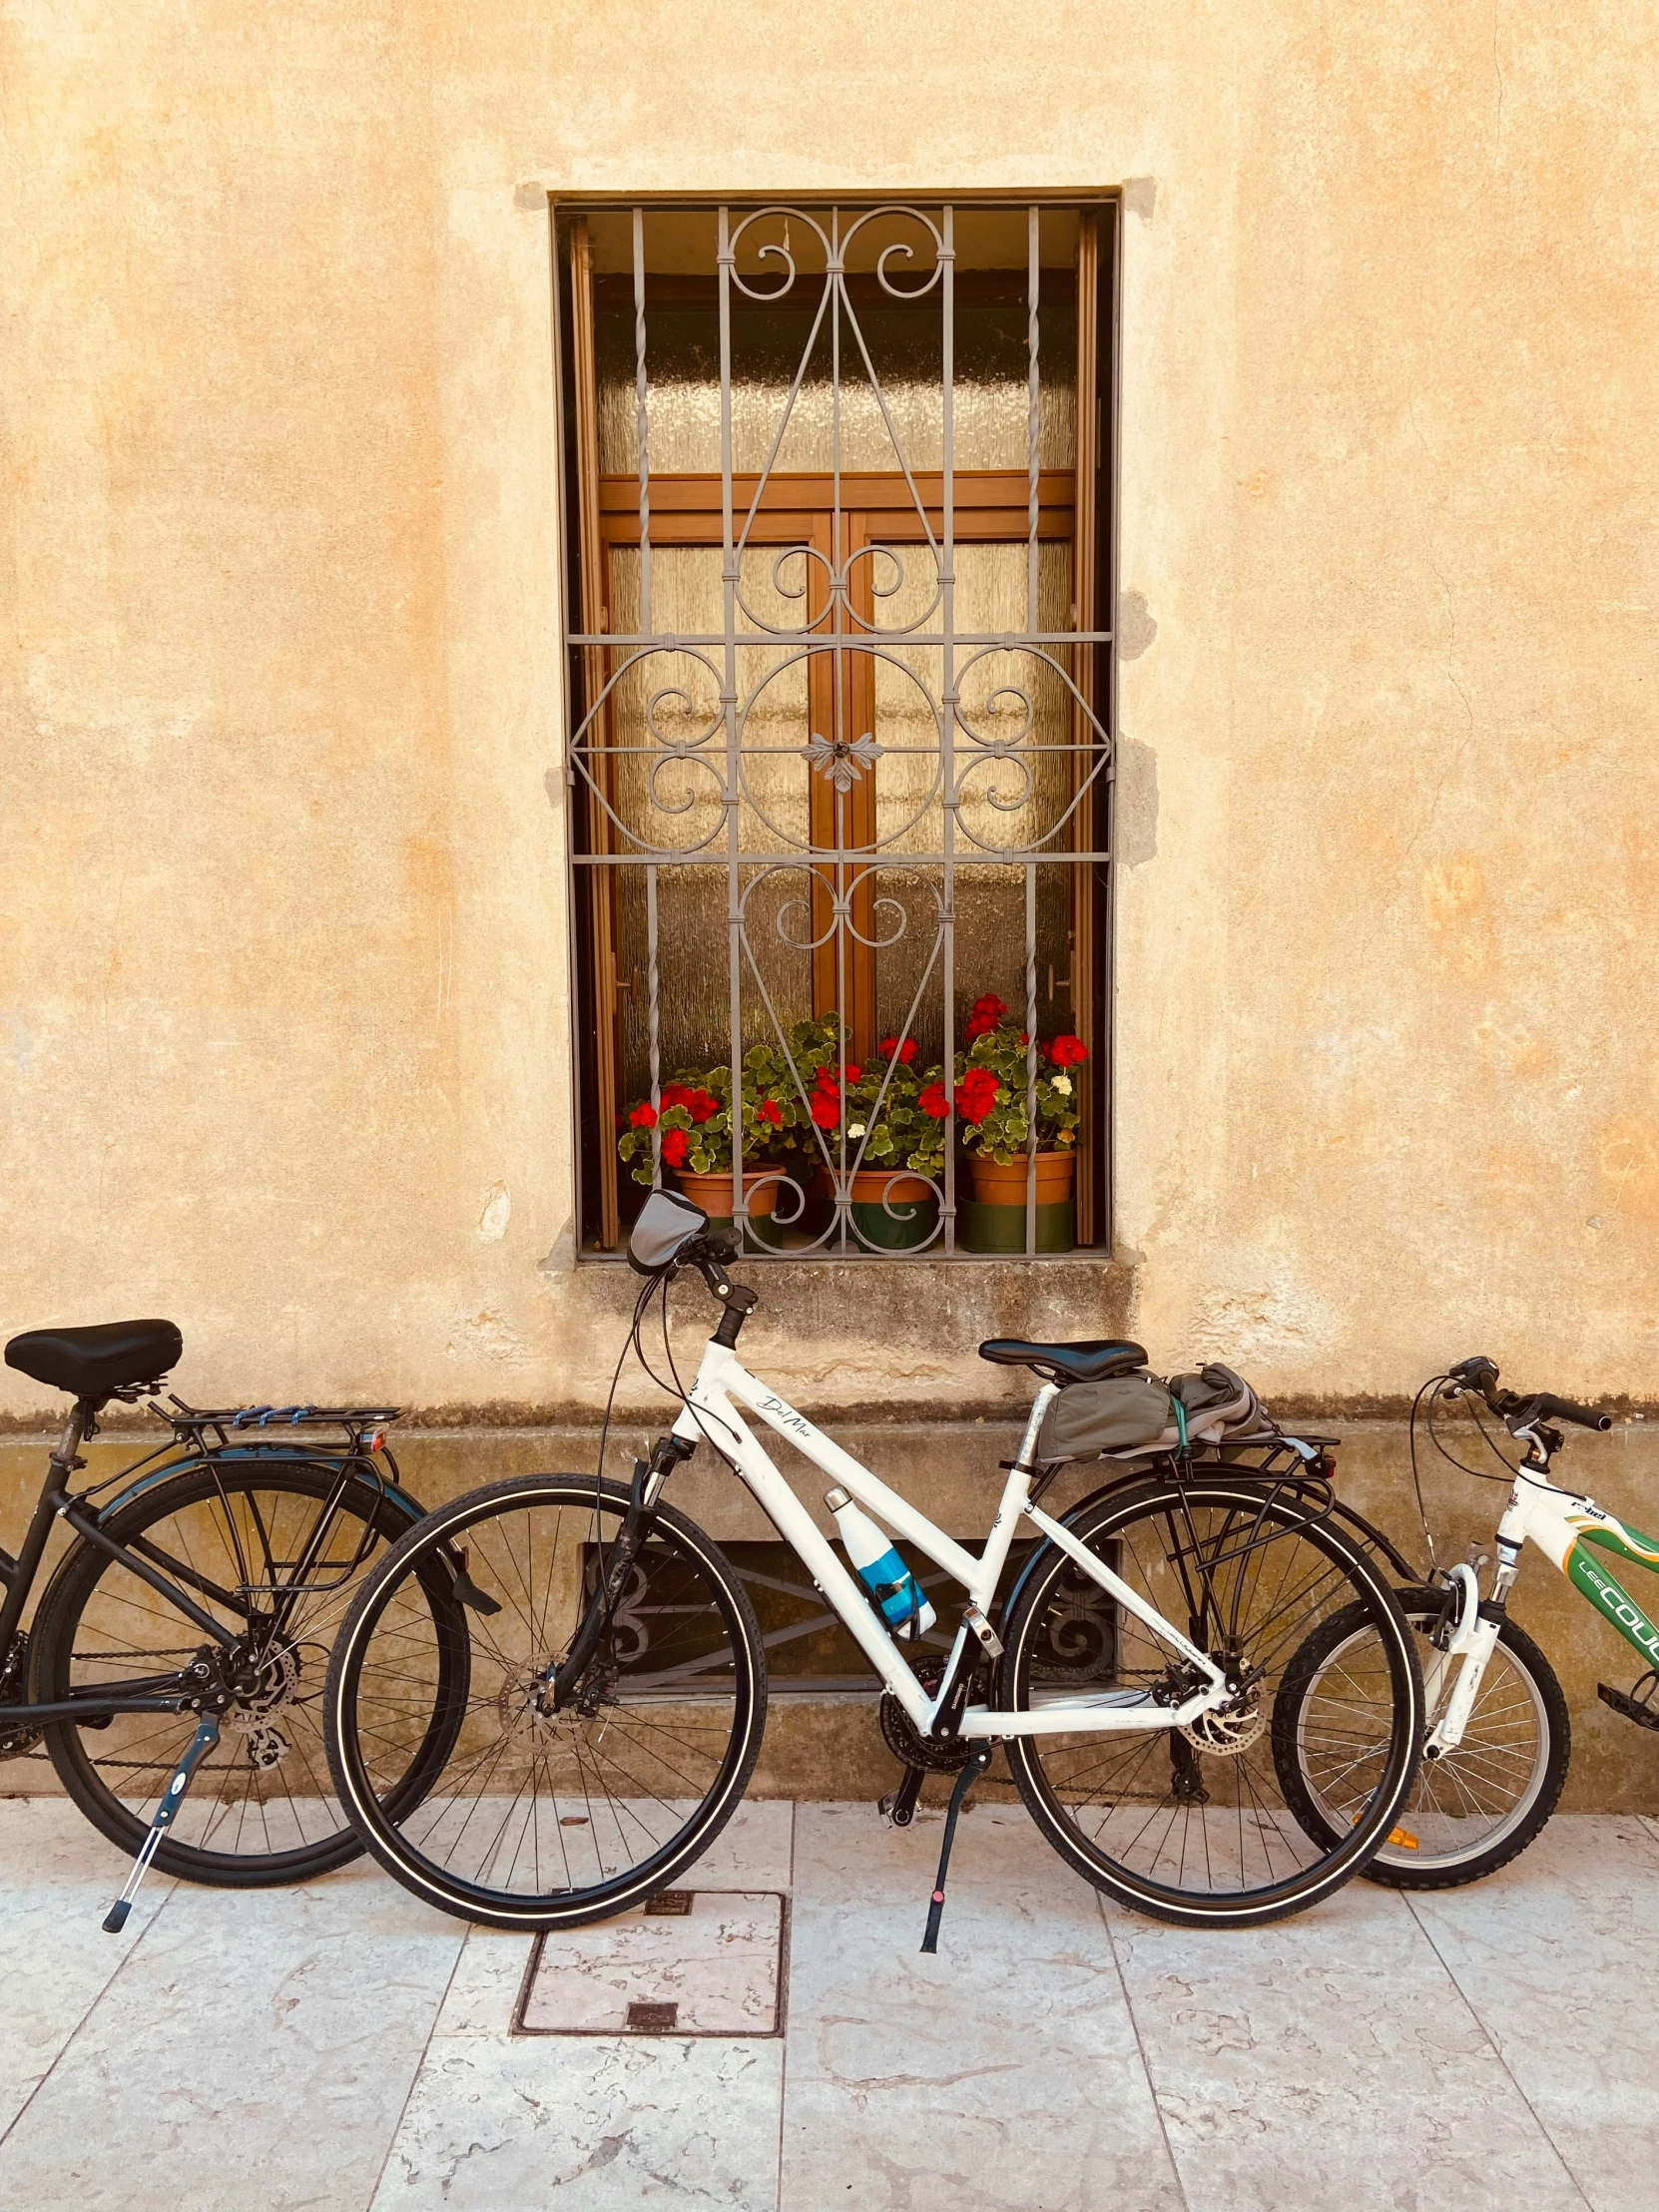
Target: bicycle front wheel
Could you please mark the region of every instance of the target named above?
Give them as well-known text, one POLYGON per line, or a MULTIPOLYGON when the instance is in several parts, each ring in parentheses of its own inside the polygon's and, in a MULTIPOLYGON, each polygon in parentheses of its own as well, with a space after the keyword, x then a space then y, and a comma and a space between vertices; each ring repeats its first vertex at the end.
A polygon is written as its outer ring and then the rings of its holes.
MULTIPOLYGON (((46 1702, 138 1683, 152 1696, 192 1689, 220 1697, 221 1742, 202 1763, 154 1861, 162 1872, 218 1887, 253 1887, 301 1881, 349 1863, 363 1849, 331 1787, 320 1726, 323 1689, 332 1644, 355 1591, 410 1524, 409 1503, 363 1475, 343 1480, 337 1464, 251 1458, 200 1463, 141 1492, 105 1524, 107 1533, 221 1622, 231 1641, 220 1646, 121 1559, 84 1540, 68 1551, 43 1599, 30 1647, 35 1696, 46 1702), (206 1668, 205 1680, 184 1680, 192 1667, 206 1668)), ((141 1847, 157 1803, 198 1724, 189 1711, 53 1723, 45 1732, 50 1757, 69 1795, 90 1822, 129 1855, 141 1847)), ((464 1692, 464 1646, 449 1572, 436 1560, 410 1596, 441 1659, 429 1708, 396 1787, 414 1795, 443 1750, 441 1708, 464 1692)))
POLYGON ((554 1710, 550 1678, 597 1599, 630 1500, 620 1486, 571 1473, 521 1476, 474 1491, 431 1513, 382 1562, 353 1605, 336 1646, 325 1695, 327 1752, 336 1787, 373 1855, 410 1892, 463 1919, 509 1930, 547 1930, 608 1918, 667 1886, 705 1851, 741 1801, 760 1748, 766 1712, 766 1668, 760 1632, 748 1595, 719 1548, 683 1514, 660 1504, 607 1625, 568 1703, 554 1710), (409 1760, 408 1736, 443 1699, 439 1657, 411 1594, 428 1560, 447 1548, 464 1560, 471 1685, 450 1713, 451 1750, 417 1806, 401 1803, 396 1785, 409 1760))
MULTIPOLYGON (((1309 1907, 1351 1878, 1387 1834, 1414 1772, 1422 1720, 1422 1687, 1408 1629, 1386 1581, 1351 1539, 1290 1492, 1263 1481, 1207 1474, 1191 1481, 1153 1480, 1107 1497, 1069 1519, 1066 1526, 1146 1604, 1224 1667, 1239 1687, 1232 1701, 1188 1726, 1016 1736, 1004 1747, 1017 1786, 1040 1831, 1070 1865, 1117 1901, 1159 1919, 1187 1925, 1255 1927, 1309 1907), (1354 1785, 1352 1816, 1340 1834, 1311 1838, 1286 1800, 1273 1756, 1288 1663, 1322 1622, 1338 1614, 1363 1616, 1381 1661, 1370 1691, 1371 1767, 1354 1785)), ((1061 1699, 1126 1693, 1173 1706, 1190 1694, 1195 1680, 1173 1646, 1054 1546, 1039 1553, 1010 1606, 1001 1681, 1010 1708, 1037 1711, 1061 1699)))
MULTIPOLYGON (((1537 1644, 1512 1620, 1504 1618, 1458 1746, 1424 1760, 1396 1824, 1365 1871, 1368 1878, 1396 1888, 1430 1890, 1471 1884, 1510 1862, 1534 1840, 1554 1812, 1571 1762, 1570 1718, 1558 1680, 1537 1644)), ((1366 1773, 1377 1752, 1372 1727, 1379 1653, 1366 1619, 1338 1615, 1312 1635, 1288 1671, 1286 1727, 1281 1746, 1285 1792, 1306 1831, 1318 1840, 1338 1833, 1349 1817, 1350 1776, 1366 1773)), ((1424 1585, 1397 1593, 1417 1643, 1428 1695, 1427 1725, 1439 1719, 1465 1662, 1445 1659, 1428 1641, 1445 1603, 1445 1591, 1424 1585)))

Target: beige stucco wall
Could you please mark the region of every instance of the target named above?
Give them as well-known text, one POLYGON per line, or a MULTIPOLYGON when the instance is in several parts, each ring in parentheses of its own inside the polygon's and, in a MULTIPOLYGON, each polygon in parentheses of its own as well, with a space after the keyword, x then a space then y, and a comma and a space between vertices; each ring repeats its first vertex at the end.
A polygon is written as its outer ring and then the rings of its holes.
MULTIPOLYGON (((1447 1355, 1478 1346, 1555 1388, 1659 1394, 1659 1052, 1652 1023, 1659 364, 1653 17, 1624 5, 1218 9, 1130 0, 1011 9, 721 4, 395 6, 313 0, 259 14, 211 0, 11 0, 4 21, 3 546, 0 1326, 166 1312, 185 1327, 192 1396, 387 1394, 429 1407, 580 1404, 602 1391, 622 1286, 572 1271, 567 1028, 547 192, 1125 185, 1122 564, 1157 633, 1123 670, 1126 846, 1118 969, 1119 1272, 1051 1271, 1030 1314, 1128 1314, 1160 1360, 1227 1352, 1273 1392, 1396 1395, 1447 1355)), ((886 1324, 831 1280, 767 1357, 808 1397, 959 1396, 984 1313, 1019 1319, 1019 1287, 896 1303, 886 1324)), ((0 1410, 31 1414, 49 1395, 5 1373, 0 1410)))

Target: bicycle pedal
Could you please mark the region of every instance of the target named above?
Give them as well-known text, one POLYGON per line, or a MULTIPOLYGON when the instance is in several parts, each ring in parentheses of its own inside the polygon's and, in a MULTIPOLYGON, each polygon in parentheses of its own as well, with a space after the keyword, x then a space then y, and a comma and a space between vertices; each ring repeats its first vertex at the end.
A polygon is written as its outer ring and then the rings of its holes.
POLYGON ((880 1815, 890 1821, 894 1827, 905 1828, 911 1825, 924 1776, 923 1770, 907 1767, 896 1791, 886 1794, 879 1800, 877 1809, 880 1815))
MULTIPOLYGON (((1659 1704, 1652 1702, 1653 1692, 1649 1692, 1648 1700, 1639 1700, 1635 1695, 1618 1690, 1606 1684, 1600 1684, 1597 1691, 1598 1697, 1613 1710, 1643 1728, 1659 1731, 1659 1704)), ((1646 1683, 1653 1682, 1654 1678, 1649 1676, 1636 1686, 1639 1690, 1646 1683)))

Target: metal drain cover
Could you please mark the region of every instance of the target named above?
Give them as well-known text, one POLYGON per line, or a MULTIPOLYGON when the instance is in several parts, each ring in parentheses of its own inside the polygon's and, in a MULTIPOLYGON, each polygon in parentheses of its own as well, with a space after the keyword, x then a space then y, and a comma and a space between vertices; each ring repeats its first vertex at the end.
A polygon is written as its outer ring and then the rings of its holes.
POLYGON ((781 2031, 785 1904, 778 1893, 679 1893, 669 1907, 655 1901, 603 1924, 542 1936, 533 1957, 514 2024, 518 2032, 548 2034, 672 2034, 684 2036, 771 2036, 781 2031))

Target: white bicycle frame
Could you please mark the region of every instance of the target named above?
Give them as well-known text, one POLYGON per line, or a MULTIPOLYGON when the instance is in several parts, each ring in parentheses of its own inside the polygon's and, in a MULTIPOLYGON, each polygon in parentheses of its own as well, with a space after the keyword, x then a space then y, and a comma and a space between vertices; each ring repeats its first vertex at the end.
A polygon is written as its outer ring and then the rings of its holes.
POLYGON ((919 1731, 926 1735, 938 1709, 875 1616, 862 1588, 838 1557, 736 1407, 740 1401, 965 1588, 969 1604, 943 1679, 950 1682, 977 1614, 981 1641, 994 1645, 986 1618, 1020 1520, 1025 1518, 1170 1649, 1210 1682, 1180 1704, 1158 1704, 1149 1692, 1119 1691, 1053 1695, 1031 1710, 1003 1711, 970 1705, 961 1718, 960 1735, 977 1739, 1087 1732, 1158 1731, 1184 1726, 1229 1700, 1223 1670, 1061 1524, 1030 1501, 1032 1452, 1044 1411, 1058 1391, 1053 1383, 1040 1387, 982 1553, 975 1558, 743 1367, 735 1352, 711 1340, 673 1434, 689 1442, 709 1441, 732 1463, 919 1731))
MULTIPOLYGON (((1589 1555, 1588 1546, 1659 1572, 1659 1547, 1584 1496, 1563 1490, 1549 1482, 1549 1452, 1532 1430, 1523 1428, 1512 1433, 1529 1448, 1496 1531, 1498 1562, 1492 1599, 1501 1604, 1517 1577, 1524 1544, 1531 1541, 1652 1665, 1659 1665, 1659 1631, 1621 1585, 1589 1555)), ((1461 1661, 1461 1670, 1441 1714, 1425 1738, 1424 1755, 1431 1760, 1460 1745, 1483 1675, 1499 1637, 1500 1618, 1482 1616, 1477 1608, 1478 1584, 1473 1567, 1457 1566, 1450 1575, 1466 1592, 1459 1623, 1446 1648, 1424 1670, 1425 1710, 1435 1713, 1451 1667, 1461 1661)))

